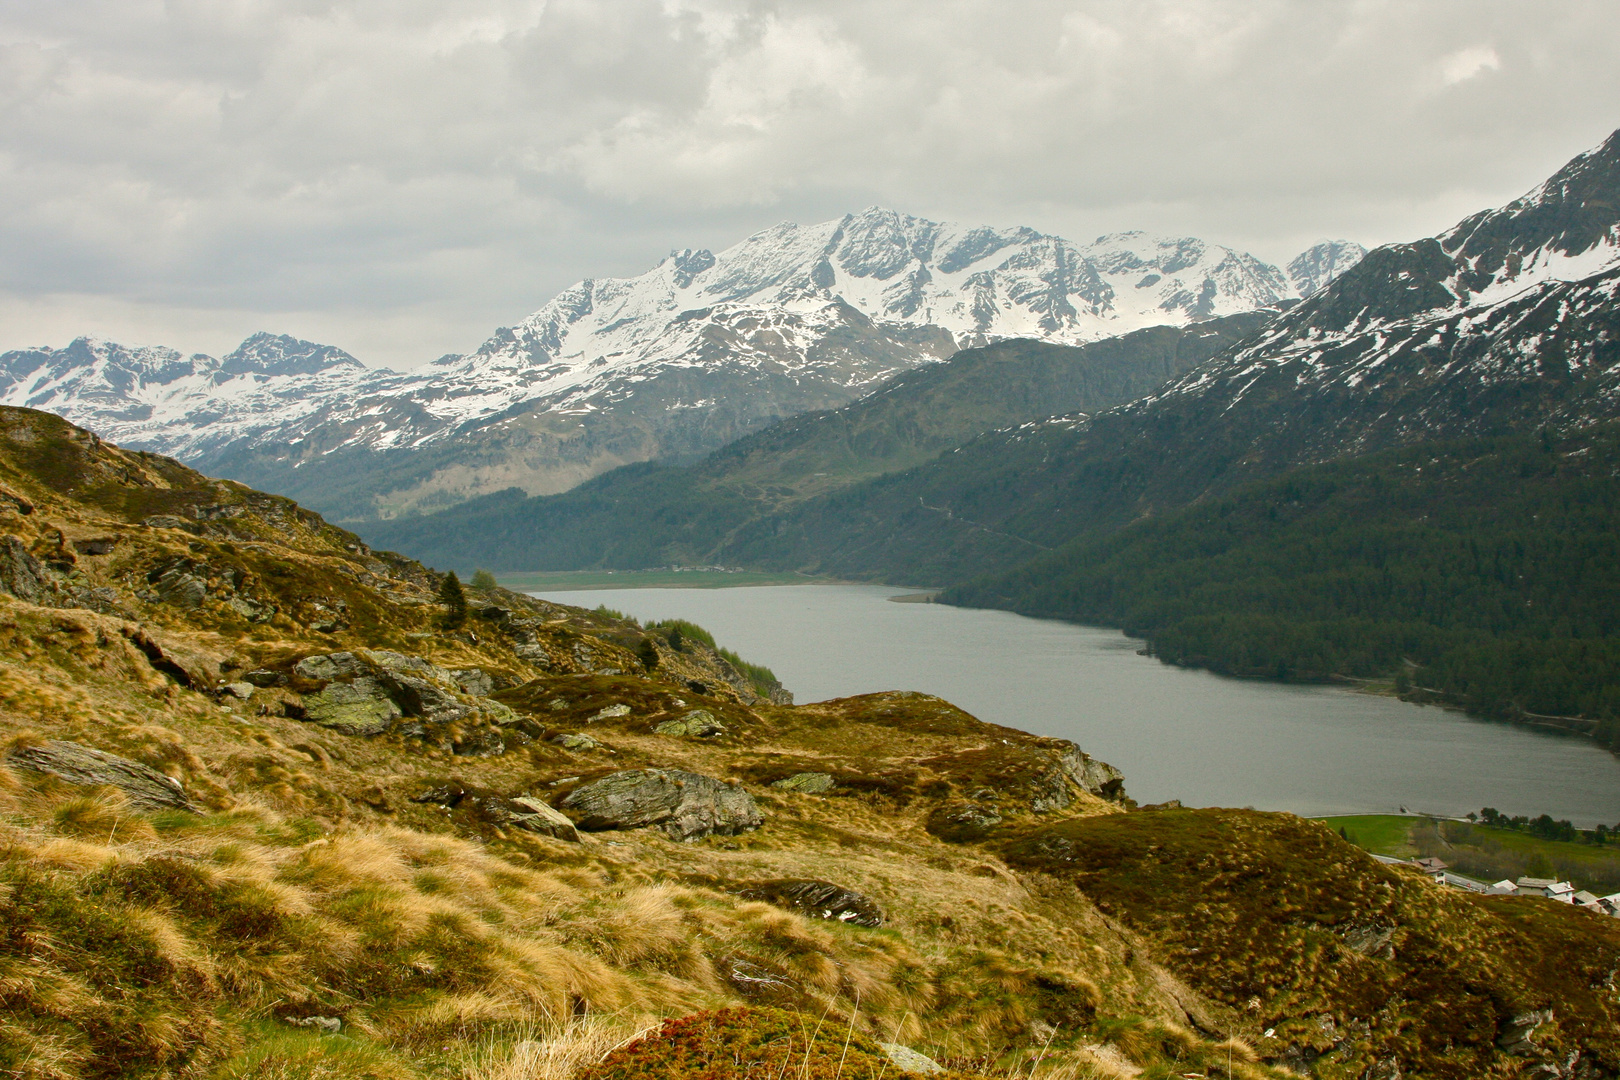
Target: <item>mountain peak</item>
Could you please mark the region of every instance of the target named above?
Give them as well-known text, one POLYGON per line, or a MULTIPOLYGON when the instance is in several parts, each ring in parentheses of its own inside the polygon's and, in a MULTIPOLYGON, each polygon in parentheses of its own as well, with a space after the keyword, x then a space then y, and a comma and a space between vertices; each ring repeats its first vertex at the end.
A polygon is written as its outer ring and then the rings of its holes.
POLYGON ((236 350, 222 358, 221 370, 229 375, 250 374, 275 375, 309 375, 340 367, 364 368, 363 364, 347 352, 335 347, 310 342, 284 334, 276 335, 265 332, 251 334, 236 350))

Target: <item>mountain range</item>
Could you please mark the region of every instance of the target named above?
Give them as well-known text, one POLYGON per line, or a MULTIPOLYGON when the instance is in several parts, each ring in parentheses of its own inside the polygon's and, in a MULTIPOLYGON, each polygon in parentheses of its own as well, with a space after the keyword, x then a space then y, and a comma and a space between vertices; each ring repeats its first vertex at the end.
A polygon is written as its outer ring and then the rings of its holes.
MULTIPOLYGON (((1620 551, 1614 543, 1610 424, 1620 421, 1620 132, 1521 198, 1424 240, 1382 247, 1290 310, 1256 317, 1205 358, 1129 400, 1082 405, 1057 393, 1024 398, 1029 411, 949 446, 918 442, 913 416, 945 409, 925 375, 994 369, 999 391, 957 394, 967 417, 990 420, 989 403, 1019 400, 1018 386, 1044 386, 1051 358, 973 349, 825 417, 803 417, 735 444, 695 468, 624 469, 554 498, 493 498, 413 522, 382 523, 367 534, 443 564, 555 569, 717 563, 940 587, 952 601, 1117 624, 1166 641, 1165 655, 1249 674, 1390 676, 1393 672, 1478 711, 1507 715, 1557 714, 1574 727, 1620 740, 1620 629, 1601 612, 1620 608, 1620 551), (826 469, 820 483, 748 484, 827 460, 825 431, 858 430, 881 407, 885 419, 862 436, 867 445, 910 446, 922 461, 866 450, 880 473, 826 469), (1136 549, 1160 552, 1159 564, 1132 559, 1136 549), (1210 520, 1211 506, 1234 516, 1228 526, 1210 520)), ((1061 360, 1080 372, 1100 357, 1094 343, 1061 360)))
POLYGON ((196 466, 291 495, 346 521, 415 513, 514 486, 530 494, 556 493, 622 464, 648 460, 691 460, 784 417, 848 404, 903 371, 950 356, 960 349, 1015 337, 1076 345, 1159 324, 1180 325, 1285 303, 1316 291, 1364 253, 1349 241, 1319 243, 1282 270, 1241 252, 1191 239, 1120 232, 1083 246, 1026 228, 998 229, 943 224, 875 208, 816 225, 781 224, 720 252, 682 249, 638 277, 585 279, 467 355, 449 355, 408 373, 369 368, 341 350, 280 335, 256 334, 223 359, 79 338, 65 348, 16 350, 0 355, 0 403, 50 410, 132 447, 173 455, 196 466))

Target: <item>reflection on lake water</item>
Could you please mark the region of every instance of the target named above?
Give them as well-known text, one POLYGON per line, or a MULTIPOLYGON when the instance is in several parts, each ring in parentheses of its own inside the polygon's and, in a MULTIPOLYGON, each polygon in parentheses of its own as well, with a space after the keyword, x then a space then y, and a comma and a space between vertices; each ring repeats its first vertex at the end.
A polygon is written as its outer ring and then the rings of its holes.
POLYGON ((746 659, 770 666, 801 703, 887 689, 917 689, 941 696, 983 719, 1044 735, 1064 737, 1125 771, 1128 792, 1141 803, 1178 798, 1188 805, 1250 806, 1310 815, 1408 810, 1457 815, 1489 805, 1509 814, 1551 814, 1583 826, 1620 821, 1620 759, 1584 740, 1467 718, 1454 712, 1341 689, 1238 680, 1172 667, 1137 653, 1143 643, 1108 630, 995 612, 887 600, 905 590, 863 584, 713 589, 638 589, 536 593, 554 601, 592 607, 602 603, 644 620, 678 617, 697 622, 746 659))

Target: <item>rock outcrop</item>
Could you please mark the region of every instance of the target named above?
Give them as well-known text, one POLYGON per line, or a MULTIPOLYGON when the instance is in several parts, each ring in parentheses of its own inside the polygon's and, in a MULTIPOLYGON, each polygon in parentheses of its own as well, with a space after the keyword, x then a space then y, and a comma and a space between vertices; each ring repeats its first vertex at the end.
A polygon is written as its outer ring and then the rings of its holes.
POLYGON ((866 895, 823 880, 811 879, 775 879, 745 883, 733 889, 735 894, 746 899, 759 900, 796 911, 807 916, 868 927, 882 926, 886 919, 880 907, 866 895))
MULTIPOLYGON (((465 685, 493 686, 493 679, 482 670, 452 672, 415 657, 387 650, 362 650, 305 656, 292 668, 295 677, 321 686, 302 695, 304 719, 350 736, 375 736, 394 731, 412 737, 429 738, 431 725, 450 725, 479 715, 488 724, 485 731, 475 734, 463 732, 452 742, 455 753, 464 756, 489 756, 503 753, 506 745, 496 729, 519 719, 506 705, 484 699, 465 689, 465 685), (462 700, 462 695, 473 698, 476 705, 462 700)), ((261 681, 273 675, 262 672, 261 681)))
POLYGON ((592 831, 656 827, 675 840, 690 840, 713 834, 735 835, 761 827, 764 819, 751 795, 740 787, 684 770, 655 768, 614 773, 575 789, 563 799, 561 808, 576 815, 579 827, 592 831))
POLYGON ((121 791, 132 807, 144 811, 175 809, 197 811, 180 782, 142 763, 71 742, 51 741, 38 744, 14 746, 7 754, 6 763, 12 766, 49 775, 75 785, 112 787, 121 791))
POLYGON ((1124 798, 1124 774, 1114 766, 1090 757, 1072 743, 1061 755, 1061 762, 1070 777, 1086 792, 1104 798, 1117 801, 1124 798))

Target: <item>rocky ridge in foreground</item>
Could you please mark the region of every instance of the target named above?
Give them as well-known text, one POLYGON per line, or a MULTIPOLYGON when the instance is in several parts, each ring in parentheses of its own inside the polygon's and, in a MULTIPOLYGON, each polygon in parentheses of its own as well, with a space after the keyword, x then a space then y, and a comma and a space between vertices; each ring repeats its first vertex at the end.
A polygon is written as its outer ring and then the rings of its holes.
POLYGON ((1309 821, 1251 812, 1132 809, 1117 774, 1068 743, 983 723, 932 696, 902 691, 796 706, 746 679, 714 652, 617 618, 494 590, 470 590, 464 625, 432 570, 365 545, 295 504, 113 446, 44 413, 0 409, 0 965, 0 1069, 23 1077, 308 1075, 385 1077, 553 1075, 693 1075, 801 1018, 805 1067, 829 1054, 816 1020, 837 1029, 844 1075, 871 1078, 940 1061, 966 1076, 1285 1075, 1283 1065, 1325 1076, 1613 1076, 1620 1068, 1612 974, 1620 965, 1620 932, 1603 919, 1550 902, 1464 897, 1384 866, 1309 821), (663 1018, 675 1018, 692 1052, 671 1066, 668 1040, 625 1041, 663 1018))

